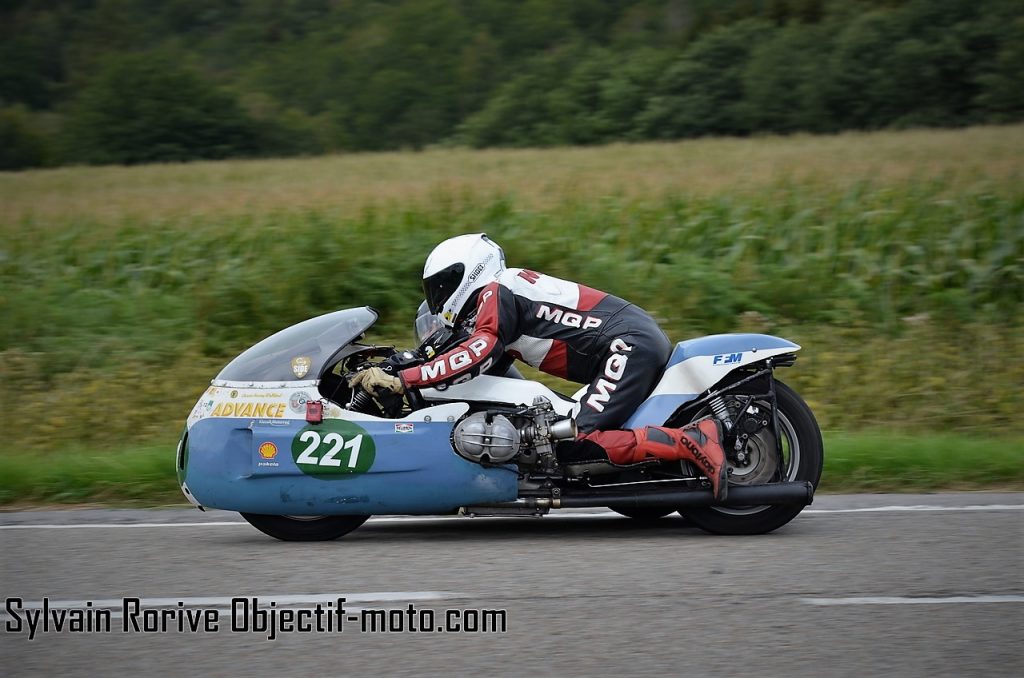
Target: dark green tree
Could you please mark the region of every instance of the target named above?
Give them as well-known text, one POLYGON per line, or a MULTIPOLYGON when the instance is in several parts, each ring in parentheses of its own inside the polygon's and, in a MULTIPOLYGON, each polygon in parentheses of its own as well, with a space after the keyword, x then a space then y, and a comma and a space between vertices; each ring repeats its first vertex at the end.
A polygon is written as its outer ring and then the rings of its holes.
POLYGON ((829 37, 824 27, 791 25, 772 34, 771 38, 755 47, 743 74, 747 125, 750 130, 784 133, 800 131, 823 132, 835 129, 829 116, 825 96, 827 72, 825 68, 829 37))
POLYGON ((97 75, 82 91, 71 110, 67 133, 67 148, 70 159, 88 163, 126 163, 181 161, 204 158, 210 159, 252 154, 259 150, 255 128, 233 98, 166 56, 153 54, 132 54, 109 59, 97 75))
POLYGON ((994 59, 976 76, 979 89, 974 102, 986 118, 1000 122, 1006 122, 1024 119, 1024 17, 1002 24, 1002 30, 999 36, 999 47, 994 59))
POLYGON ((642 132, 648 138, 677 138, 712 134, 717 135, 744 134, 750 131, 749 118, 744 109, 745 93, 743 75, 755 47, 772 34, 772 24, 759 20, 746 20, 713 30, 693 44, 665 73, 655 86, 645 110, 638 119, 642 132))
POLYGON ((34 127, 29 113, 23 106, 0 108, 0 170, 15 170, 42 166, 48 163, 50 156, 46 138, 34 127))

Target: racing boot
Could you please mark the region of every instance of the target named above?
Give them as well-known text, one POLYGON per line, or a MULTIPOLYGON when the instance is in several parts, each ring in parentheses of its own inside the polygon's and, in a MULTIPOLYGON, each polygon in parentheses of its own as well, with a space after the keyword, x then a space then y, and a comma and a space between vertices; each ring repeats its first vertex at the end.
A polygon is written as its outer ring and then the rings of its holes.
POLYGON ((635 451, 641 455, 649 455, 668 461, 683 460, 694 463, 710 480, 715 500, 719 502, 726 500, 728 489, 728 469, 724 450, 721 444, 722 436, 721 424, 716 418, 709 416, 679 429, 651 426, 636 430, 638 443, 635 451))

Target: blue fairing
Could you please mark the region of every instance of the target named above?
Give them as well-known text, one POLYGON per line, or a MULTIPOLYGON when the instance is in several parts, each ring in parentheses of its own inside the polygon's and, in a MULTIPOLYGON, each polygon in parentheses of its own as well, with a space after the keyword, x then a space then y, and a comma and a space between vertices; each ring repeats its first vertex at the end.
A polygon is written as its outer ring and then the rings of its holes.
POLYGON ((510 501, 517 497, 517 474, 514 467, 484 467, 457 456, 450 444, 452 422, 419 422, 401 429, 393 420, 354 421, 372 441, 376 453, 366 472, 316 476, 304 472, 295 461, 306 443, 296 443, 306 431, 330 431, 332 420, 326 420, 319 430, 302 420, 203 419, 189 429, 187 463, 183 473, 186 485, 194 498, 203 506, 243 512, 280 515, 379 514, 435 514, 449 512, 462 505, 510 501))
POLYGON ((696 356, 708 356, 761 349, 790 348, 794 350, 800 348, 797 344, 775 336, 760 334, 722 334, 707 336, 680 342, 676 346, 670 358, 666 368, 696 356))
POLYGON ((659 426, 665 423, 672 414, 682 405, 695 398, 698 394, 659 394, 651 397, 644 401, 632 416, 622 426, 626 429, 632 429, 647 426, 659 426))
MULTIPOLYGON (((726 354, 750 352, 756 350, 787 349, 798 350, 799 346, 789 341, 774 336, 761 334, 723 334, 702 337, 677 343, 665 369, 699 356, 720 356, 726 354)), ((684 404, 698 397, 698 393, 655 393, 641 404, 634 414, 625 423, 623 428, 635 428, 662 425, 684 404)))

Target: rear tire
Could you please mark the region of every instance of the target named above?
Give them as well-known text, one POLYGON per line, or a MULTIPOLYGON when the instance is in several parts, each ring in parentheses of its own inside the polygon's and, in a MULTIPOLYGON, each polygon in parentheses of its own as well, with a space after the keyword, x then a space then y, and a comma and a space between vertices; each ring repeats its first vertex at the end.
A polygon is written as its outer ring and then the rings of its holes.
POLYGON ((242 517, 254 527, 267 535, 283 541, 298 541, 305 542, 334 540, 354 530, 363 524, 371 516, 365 515, 347 516, 287 516, 241 513, 242 517))
MULTIPOLYGON (((786 466, 782 475, 786 481, 810 481, 816 488, 820 478, 823 465, 823 445, 820 430, 811 410, 795 391, 776 379, 775 385, 778 410, 779 428, 783 438, 784 459, 786 466)), ((706 532, 728 535, 747 535, 768 533, 788 523, 804 509, 804 505, 781 505, 775 506, 726 507, 717 506, 681 509, 680 514, 706 532)), ((774 437, 769 434, 771 450, 774 454, 774 437)), ((730 485, 738 485, 742 482, 734 482, 730 485)))

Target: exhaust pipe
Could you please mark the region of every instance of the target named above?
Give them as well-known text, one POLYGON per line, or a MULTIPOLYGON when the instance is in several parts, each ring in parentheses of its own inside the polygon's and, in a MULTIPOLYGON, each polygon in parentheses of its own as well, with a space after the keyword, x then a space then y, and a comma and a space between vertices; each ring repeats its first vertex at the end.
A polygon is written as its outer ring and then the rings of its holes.
POLYGON ((669 507, 676 509, 687 507, 722 506, 796 505, 805 506, 813 501, 814 487, 809 481, 745 486, 730 486, 727 501, 715 502, 711 489, 684 489, 624 492, 598 491, 573 494, 556 498, 548 496, 521 497, 513 502, 468 506, 460 508, 460 515, 481 516, 538 516, 548 513, 549 509, 597 507, 633 508, 644 507, 669 507))
POLYGON ((552 508, 615 507, 632 508, 661 506, 682 507, 693 507, 717 505, 738 507, 743 506, 796 504, 807 505, 813 501, 814 487, 809 481, 743 486, 730 486, 727 499, 723 502, 715 502, 711 489, 693 490, 689 489, 623 492, 599 492, 568 495, 552 501, 552 508))

